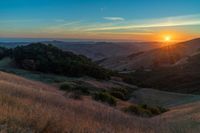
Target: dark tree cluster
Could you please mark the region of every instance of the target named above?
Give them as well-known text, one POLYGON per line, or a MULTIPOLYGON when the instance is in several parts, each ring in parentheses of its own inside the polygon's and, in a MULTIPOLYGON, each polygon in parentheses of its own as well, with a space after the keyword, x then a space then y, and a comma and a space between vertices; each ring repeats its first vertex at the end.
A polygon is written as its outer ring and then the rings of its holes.
POLYGON ((13 49, 12 52, 12 57, 17 65, 21 68, 34 71, 38 71, 46 73, 51 73, 69 76, 73 76, 77 77, 84 76, 90 76, 99 79, 109 79, 109 74, 107 70, 99 66, 86 57, 81 55, 76 55, 71 52, 62 51, 62 50, 52 45, 48 45, 40 43, 36 43, 25 46, 19 46, 13 49))
POLYGON ((0 59, 4 59, 2 58, 9 56, 11 53, 11 49, 8 49, 4 47, 0 47, 0 59))

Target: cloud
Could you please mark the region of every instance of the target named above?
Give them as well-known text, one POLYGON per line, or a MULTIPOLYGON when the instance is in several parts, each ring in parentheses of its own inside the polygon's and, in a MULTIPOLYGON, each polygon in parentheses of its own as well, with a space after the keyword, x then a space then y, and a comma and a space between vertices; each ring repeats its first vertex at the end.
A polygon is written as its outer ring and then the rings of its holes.
MULTIPOLYGON (((89 31, 102 31, 125 30, 141 29, 144 28, 155 28, 168 27, 172 27, 187 26, 200 25, 200 14, 195 14, 197 15, 190 15, 180 16, 170 17, 155 19, 139 20, 136 22, 121 23, 122 24, 114 26, 101 27, 91 28, 87 30, 89 31)), ((120 20, 120 18, 116 17, 106 17, 106 19, 111 20, 120 20)))
POLYGON ((121 17, 104 17, 103 19, 111 21, 124 21, 125 19, 121 17))
POLYGON ((106 34, 119 35, 152 35, 155 33, 149 32, 101 32, 102 34, 106 34))
POLYGON ((109 27, 105 27, 99 28, 89 29, 90 31, 94 31, 109 30, 123 30, 128 29, 147 28, 155 28, 168 27, 183 26, 199 25, 200 25, 200 19, 198 22, 198 20, 196 21, 192 21, 180 22, 176 23, 178 22, 167 23, 169 22, 165 23, 162 23, 148 24, 135 25, 119 26, 109 27))

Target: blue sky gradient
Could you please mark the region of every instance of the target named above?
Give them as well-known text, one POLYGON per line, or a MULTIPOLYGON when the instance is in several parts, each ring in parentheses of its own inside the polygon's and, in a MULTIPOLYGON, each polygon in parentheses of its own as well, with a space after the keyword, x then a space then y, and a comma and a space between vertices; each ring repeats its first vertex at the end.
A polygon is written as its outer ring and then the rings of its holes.
POLYGON ((42 38, 68 38, 91 39, 108 39, 141 40, 158 39, 159 34, 178 34, 187 38, 194 37, 200 35, 200 0, 2 0, 0 3, 0 37, 3 38, 7 37, 42 38))

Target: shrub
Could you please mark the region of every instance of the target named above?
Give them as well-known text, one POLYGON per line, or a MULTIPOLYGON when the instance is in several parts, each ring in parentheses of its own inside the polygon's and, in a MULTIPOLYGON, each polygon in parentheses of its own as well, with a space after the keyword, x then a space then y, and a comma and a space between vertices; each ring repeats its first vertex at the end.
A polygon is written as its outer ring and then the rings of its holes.
POLYGON ((85 86, 77 86, 72 90, 77 91, 78 91, 83 94, 89 95, 90 93, 89 88, 85 86))
POLYGON ((8 48, 2 47, 0 45, 0 59, 4 59, 2 58, 7 57, 10 55, 11 51, 11 49, 6 49, 8 48))
POLYGON ((83 85, 74 86, 70 85, 67 83, 63 83, 62 85, 61 83, 60 90, 61 90, 69 92, 79 92, 80 94, 89 95, 90 93, 89 89, 90 91, 90 88, 83 85))
POLYGON ((159 110, 163 113, 169 111, 169 109, 158 106, 157 108, 159 108, 159 110))
POLYGON ((124 94, 127 94, 128 92, 128 90, 124 88, 112 88, 111 91, 116 91, 120 92, 124 94))
POLYGON ((125 111, 125 112, 140 116, 144 116, 148 117, 152 116, 151 112, 148 110, 141 108, 143 107, 131 105, 123 110, 125 111))
POLYGON ((110 96, 111 95, 122 100, 125 100, 125 95, 122 93, 118 91, 112 91, 114 92, 110 92, 110 96))
POLYGON ((149 108, 149 109, 153 115, 158 115, 162 113, 160 109, 159 111, 159 108, 155 107, 153 107, 149 108))
POLYGON ((142 108, 150 111, 152 115, 158 115, 167 111, 168 111, 168 109, 158 106, 155 107, 151 107, 145 104, 141 105, 140 104, 141 108, 142 108))
POLYGON ((74 92, 69 95, 69 99, 70 98, 77 100, 81 100, 82 98, 82 96, 80 92, 78 91, 76 91, 74 92))
POLYGON ((117 102, 115 98, 108 93, 104 92, 99 92, 101 93, 96 93, 93 97, 94 100, 103 102, 107 103, 112 106, 116 106, 117 102))
POLYGON ((60 90, 68 91, 71 91, 72 89, 72 88, 69 84, 65 83, 63 83, 62 85, 61 83, 60 90))
POLYGON ((167 109, 160 107, 151 107, 145 104, 143 105, 131 105, 128 107, 123 109, 123 111, 129 113, 134 114, 140 116, 147 117, 151 117, 157 115, 158 115, 167 111, 167 109))
POLYGON ((122 100, 128 100, 129 96, 128 90, 123 88, 112 88, 110 92, 109 93, 113 96, 122 100))

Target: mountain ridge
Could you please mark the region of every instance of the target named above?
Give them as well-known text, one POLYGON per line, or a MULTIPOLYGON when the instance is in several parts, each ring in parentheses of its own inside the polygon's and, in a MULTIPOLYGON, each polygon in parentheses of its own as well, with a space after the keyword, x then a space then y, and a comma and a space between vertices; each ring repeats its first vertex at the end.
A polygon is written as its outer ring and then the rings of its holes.
MULTIPOLYGON (((131 56, 132 55, 127 56, 123 56, 117 57, 108 58, 102 62, 101 61, 101 65, 107 68, 108 68, 121 71, 126 70, 133 70, 138 69, 142 67, 146 69, 151 69, 156 65, 156 61, 158 61, 157 63, 161 62, 160 65, 161 66, 168 66, 172 65, 181 59, 189 56, 195 53, 199 48, 200 50, 200 38, 196 38, 196 39, 191 40, 175 44, 167 46, 164 46, 160 48, 153 49, 145 52, 139 55, 134 58, 127 58, 131 56)), ((135 54, 137 53, 132 53, 135 54)))

